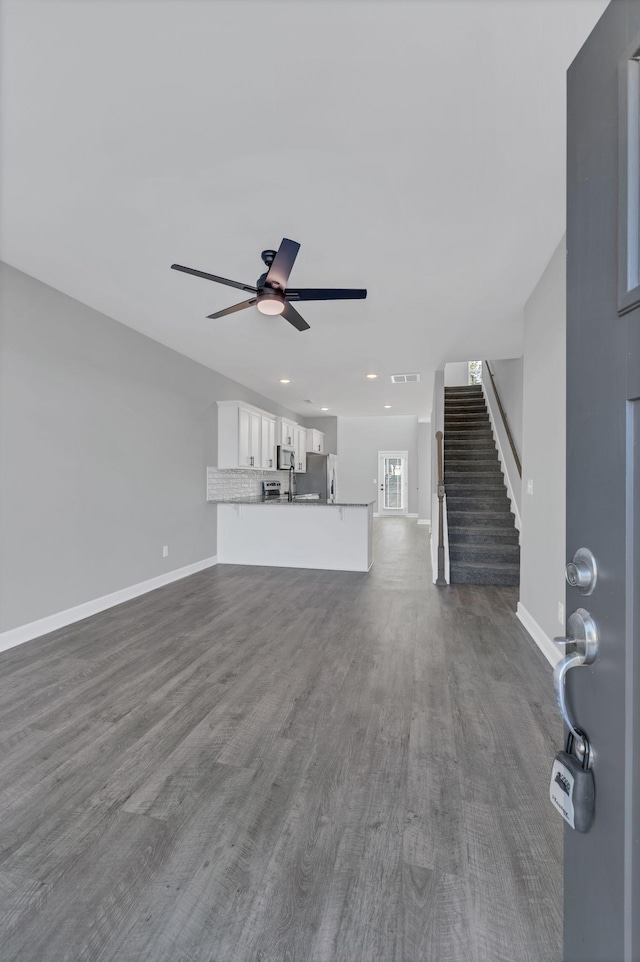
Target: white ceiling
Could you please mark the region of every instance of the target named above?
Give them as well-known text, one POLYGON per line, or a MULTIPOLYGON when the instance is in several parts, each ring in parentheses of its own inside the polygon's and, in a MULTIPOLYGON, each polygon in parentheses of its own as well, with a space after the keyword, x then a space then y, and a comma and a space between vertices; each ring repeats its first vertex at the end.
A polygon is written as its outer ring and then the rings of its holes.
POLYGON ((519 356, 522 351, 522 308, 564 231, 565 71, 606 6, 604 0, 204 0, 4 0, 1 9, 1 259, 128 325, 310 417, 326 404, 330 414, 351 415, 405 414, 430 414, 433 372, 447 360, 519 356), (205 315, 244 299, 241 292, 168 269, 173 261, 252 284, 263 270, 260 250, 277 246, 284 235, 302 244, 290 281, 297 286, 367 286, 367 301, 300 304, 311 330, 301 335, 280 318, 263 317, 254 308, 214 322, 205 315), (419 371, 420 385, 391 386, 389 374, 419 371), (375 383, 363 378, 366 371, 380 372, 375 383))

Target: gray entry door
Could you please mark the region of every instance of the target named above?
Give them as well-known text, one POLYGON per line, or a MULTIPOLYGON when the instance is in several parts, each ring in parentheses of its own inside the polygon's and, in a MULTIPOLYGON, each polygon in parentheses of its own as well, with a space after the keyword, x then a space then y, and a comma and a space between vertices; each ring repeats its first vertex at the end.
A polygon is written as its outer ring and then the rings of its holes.
POLYGON ((581 607, 588 610, 599 628, 599 654, 594 664, 570 670, 567 677, 568 698, 576 724, 585 730, 595 751, 596 816, 590 832, 584 836, 565 828, 565 962, 640 962, 640 393, 640 280, 638 264, 640 212, 640 126, 638 119, 640 96, 640 1, 613 0, 568 72, 568 219, 567 223, 568 291, 567 372, 567 561, 582 547, 592 550, 598 565, 598 580, 592 594, 585 596, 576 588, 566 589, 567 614, 581 607))

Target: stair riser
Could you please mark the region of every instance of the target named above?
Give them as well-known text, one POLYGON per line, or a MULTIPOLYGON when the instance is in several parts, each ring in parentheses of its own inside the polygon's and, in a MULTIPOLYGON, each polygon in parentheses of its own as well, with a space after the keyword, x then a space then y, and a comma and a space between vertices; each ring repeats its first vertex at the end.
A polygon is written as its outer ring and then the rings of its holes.
POLYGON ((454 408, 456 409, 445 408, 445 412, 444 416, 445 422, 450 419, 455 418, 462 418, 475 419, 476 417, 483 418, 488 418, 488 413, 486 408, 454 408))
POLYGON ((448 509, 455 511, 495 511, 510 510, 510 502, 505 492, 496 491, 470 491, 458 489, 454 491, 446 490, 448 509))
POLYGON ((485 529, 473 527, 466 528, 456 527, 449 525, 448 532, 450 546, 455 545, 472 544, 476 545, 481 544, 514 544, 518 545, 519 541, 517 529, 508 527, 500 528, 489 528, 485 529))
POLYGON ((449 544, 450 561, 461 561, 482 564, 489 564, 495 562, 519 564, 520 556, 520 545, 501 544, 483 545, 471 545, 467 544, 455 545, 449 544))
POLYGON ((445 449, 453 443, 462 443, 480 445, 495 447, 495 440, 492 432, 484 427, 477 427, 474 432, 473 429, 462 432, 460 428, 450 428, 444 435, 444 443, 445 449), (463 435, 458 437, 454 435, 463 435))
POLYGON ((498 454, 496 448, 476 448, 470 449, 466 447, 453 449, 445 447, 445 460, 447 464, 456 465, 456 469, 465 470, 459 466, 467 463, 473 465, 477 464, 482 465, 486 465, 499 464, 498 454))
POLYGON ((451 432, 463 430, 472 432, 481 431, 491 431, 491 426, 487 417, 486 419, 473 421, 465 420, 456 420, 458 421, 445 420, 444 429, 445 436, 451 432))
POLYGON ((468 495, 461 491, 451 492, 447 491, 447 505, 449 510, 456 511, 474 511, 478 512, 493 511, 510 511, 511 507, 509 500, 506 496, 489 490, 485 492, 478 491, 468 495))
POLYGON ((449 525, 460 527, 509 527, 513 528, 514 520, 514 516, 512 512, 505 510, 494 512, 486 512, 482 513, 474 511, 470 511, 461 509, 457 510, 448 505, 447 508, 447 519, 449 525))
MULTIPOLYGON (((453 458, 464 457, 475 457, 478 452, 489 452, 497 454, 495 442, 492 438, 478 440, 468 439, 459 439, 447 437, 444 444, 445 458, 450 454, 453 458)), ((482 453, 482 457, 487 456, 482 453)))
POLYGON ((455 498, 453 497, 447 500, 447 509, 455 513, 460 512, 475 513, 478 517, 483 514, 501 512, 510 513, 510 504, 508 499, 474 498, 455 498))
POLYGON ((444 420, 445 424, 459 422, 459 421, 476 423, 483 422, 489 422, 489 417, 488 413, 479 411, 479 412, 468 411, 456 412, 450 412, 446 411, 444 420))
POLYGON ((492 572, 492 569, 479 567, 470 571, 468 570, 461 572, 457 570, 452 566, 450 572, 450 584, 457 584, 482 585, 493 585, 518 587, 520 583, 519 571, 511 573, 501 572, 492 572))
POLYGON ((466 434, 473 435, 477 434, 480 438, 487 434, 491 435, 491 425, 489 421, 479 421, 476 423, 472 421, 457 421, 453 424, 445 424, 444 429, 444 436, 449 437, 453 434, 458 434, 463 430, 466 434))
POLYGON ((495 474, 501 477, 502 475, 500 464, 497 457, 490 459, 482 459, 454 460, 453 457, 446 459, 446 470, 450 475, 463 474, 495 474))
POLYGON ((493 470, 449 470, 445 469, 445 483, 472 485, 481 484, 499 485, 504 486, 504 482, 502 473, 499 469, 493 470))
POLYGON ((445 407, 450 406, 459 406, 486 405, 486 400, 483 394, 478 394, 469 395, 445 396, 445 407))
POLYGON ((461 396, 466 397, 474 395, 482 396, 482 385, 470 385, 468 386, 460 386, 445 388, 445 398, 448 398, 456 396, 461 396))

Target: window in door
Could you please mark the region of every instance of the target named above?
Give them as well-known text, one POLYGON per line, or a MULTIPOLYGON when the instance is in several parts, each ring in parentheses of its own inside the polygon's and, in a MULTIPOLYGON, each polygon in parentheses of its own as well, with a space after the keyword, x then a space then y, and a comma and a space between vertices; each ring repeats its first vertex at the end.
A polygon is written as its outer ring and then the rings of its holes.
POLYGON ((618 214, 619 229, 618 248, 618 314, 624 314, 640 305, 640 51, 633 46, 631 56, 625 59, 620 72, 619 187, 618 214))
POLYGON ((468 381, 469 385, 482 385, 482 360, 473 360, 469 362, 469 377, 468 381))
POLYGON ((380 484, 379 513, 385 515, 401 515, 407 513, 407 452, 389 451, 387 452, 379 452, 379 472, 380 484))

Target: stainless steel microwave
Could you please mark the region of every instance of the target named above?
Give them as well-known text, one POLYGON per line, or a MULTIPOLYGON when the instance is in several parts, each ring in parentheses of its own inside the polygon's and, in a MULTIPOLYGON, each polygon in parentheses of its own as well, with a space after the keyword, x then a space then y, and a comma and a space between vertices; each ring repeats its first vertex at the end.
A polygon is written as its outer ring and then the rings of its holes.
POLYGON ((280 470, 287 470, 292 466, 295 470, 296 462, 296 452, 294 446, 284 445, 278 445, 277 450, 277 468, 280 470))

